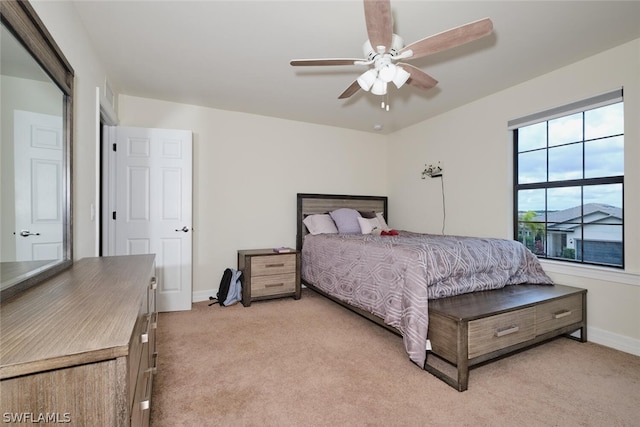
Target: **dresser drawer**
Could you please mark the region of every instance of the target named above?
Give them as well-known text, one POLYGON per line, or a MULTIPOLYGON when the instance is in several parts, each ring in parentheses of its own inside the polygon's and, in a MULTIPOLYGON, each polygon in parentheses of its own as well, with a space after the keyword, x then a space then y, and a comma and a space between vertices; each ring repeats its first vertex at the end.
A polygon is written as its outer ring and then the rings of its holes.
POLYGON ((536 335, 540 335, 558 329, 562 327, 581 322, 583 317, 582 295, 574 295, 567 297, 540 304, 536 306, 536 335))
POLYGON ((527 308, 470 321, 468 325, 468 355, 469 359, 514 345, 535 338, 535 317, 536 313, 534 307, 527 308))
POLYGON ((266 276, 260 276, 252 278, 252 284, 251 291, 253 297, 259 297, 269 295, 275 295, 285 293, 290 293, 296 291, 296 277, 295 273, 291 273, 287 274, 282 274, 266 276))
POLYGON ((251 273, 253 277, 257 276, 276 275, 280 275, 286 273, 295 273, 296 269, 296 253, 283 255, 255 256, 251 258, 251 273))

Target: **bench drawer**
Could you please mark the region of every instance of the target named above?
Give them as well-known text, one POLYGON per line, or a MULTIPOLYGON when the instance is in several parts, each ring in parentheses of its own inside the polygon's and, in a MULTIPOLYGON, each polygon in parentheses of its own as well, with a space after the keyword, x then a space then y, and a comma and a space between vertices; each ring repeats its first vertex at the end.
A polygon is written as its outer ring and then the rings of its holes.
POLYGON ((476 320, 470 321, 468 325, 468 355, 469 359, 514 345, 534 338, 536 333, 535 322, 535 307, 531 307, 496 315, 476 320))
POLYGON ((575 323, 581 322, 583 317, 582 304, 582 295, 573 295, 568 297, 563 298, 540 304, 536 306, 536 335, 540 335, 575 323))

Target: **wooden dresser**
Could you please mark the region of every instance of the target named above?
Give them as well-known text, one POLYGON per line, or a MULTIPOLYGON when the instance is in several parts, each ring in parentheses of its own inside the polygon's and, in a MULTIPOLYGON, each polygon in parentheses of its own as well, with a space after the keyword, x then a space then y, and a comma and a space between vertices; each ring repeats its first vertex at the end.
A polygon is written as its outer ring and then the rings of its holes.
POLYGON ((429 329, 428 336, 431 348, 427 353, 427 361, 424 368, 458 390, 463 392, 468 386, 469 368, 514 352, 557 336, 571 333, 580 329, 580 340, 586 343, 586 289, 557 285, 552 286, 540 285, 515 285, 496 290, 471 293, 429 301, 429 329), (457 368, 457 379, 453 377, 429 363, 431 355, 445 360, 457 368))
POLYGON ((296 299, 300 299, 301 293, 300 270, 300 252, 293 250, 287 253, 275 253, 273 249, 256 249, 252 250, 238 250, 238 270, 243 272, 241 277, 242 287, 242 303, 245 307, 250 305, 252 301, 273 298, 292 296, 296 299))
POLYGON ((128 256, 88 258, 76 261, 71 268, 1 304, 0 356, 1 404, 4 422, 31 424, 35 422, 54 422, 82 426, 135 426, 148 425, 152 384, 156 367, 155 334, 157 324, 155 266, 155 255, 134 255, 128 256))

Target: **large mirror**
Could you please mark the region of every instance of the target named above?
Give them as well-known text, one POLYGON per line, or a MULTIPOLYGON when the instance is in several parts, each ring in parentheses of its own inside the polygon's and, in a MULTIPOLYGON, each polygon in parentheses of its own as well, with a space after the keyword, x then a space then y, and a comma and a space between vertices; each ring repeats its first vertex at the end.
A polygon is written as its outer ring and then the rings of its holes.
POLYGON ((0 6, 1 19, 0 40, 0 147, 0 221, 1 225, 0 248, 0 298, 4 300, 70 266, 72 262, 71 203, 71 160, 73 71, 48 32, 29 3, 25 1, 1 1, 0 6))

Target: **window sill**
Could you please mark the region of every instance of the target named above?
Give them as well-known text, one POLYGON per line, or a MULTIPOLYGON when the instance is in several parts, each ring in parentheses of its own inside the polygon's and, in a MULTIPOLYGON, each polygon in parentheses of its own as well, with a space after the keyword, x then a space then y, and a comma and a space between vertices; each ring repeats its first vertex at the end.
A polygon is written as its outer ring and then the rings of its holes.
POLYGON ((601 267, 589 265, 571 265, 566 263, 550 260, 541 259, 540 262, 546 272, 569 275, 593 279, 608 281, 640 287, 640 275, 617 270, 609 269, 605 267, 601 267))

